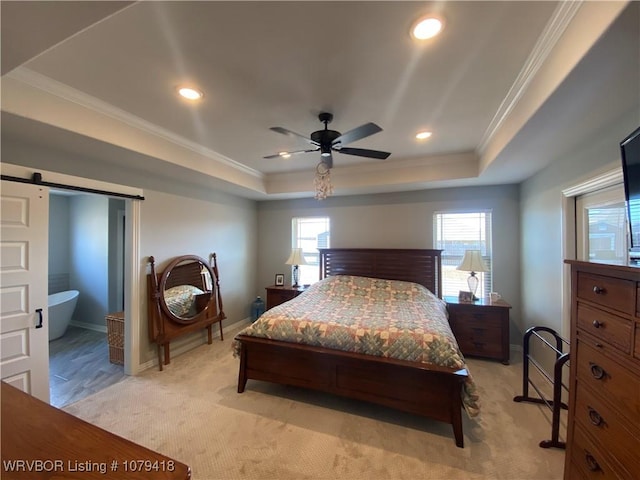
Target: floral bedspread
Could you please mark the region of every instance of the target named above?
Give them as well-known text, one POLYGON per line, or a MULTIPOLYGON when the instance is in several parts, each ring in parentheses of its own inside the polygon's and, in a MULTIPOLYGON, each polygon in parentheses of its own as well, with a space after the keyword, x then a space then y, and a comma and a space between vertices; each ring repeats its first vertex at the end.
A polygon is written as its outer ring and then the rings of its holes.
POLYGON ((164 291, 164 296, 167 306, 172 313, 178 317, 191 316, 195 313, 194 309, 195 300, 196 296, 205 292, 196 287, 191 285, 180 285, 171 288, 164 291))
MULTIPOLYGON (((439 365, 460 369, 467 368, 454 336, 449 325, 445 303, 426 288, 416 283, 342 275, 322 279, 293 299, 269 310, 250 326, 243 330, 239 334, 310 345, 364 354, 439 365)), ((462 399, 466 410, 470 416, 475 416, 479 410, 477 391, 470 373, 464 385, 462 399)), ((238 356, 241 344, 236 338, 233 343, 234 352, 238 356)))

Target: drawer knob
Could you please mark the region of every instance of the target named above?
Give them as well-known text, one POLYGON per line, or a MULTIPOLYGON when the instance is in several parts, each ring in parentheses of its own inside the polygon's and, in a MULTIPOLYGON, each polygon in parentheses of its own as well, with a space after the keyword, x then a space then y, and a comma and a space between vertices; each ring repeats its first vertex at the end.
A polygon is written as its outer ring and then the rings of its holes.
POLYGON ((592 376, 596 379, 600 380, 604 378, 606 374, 605 370, 600 366, 594 363, 591 362, 589 363, 592 376))
POLYGON ((585 451, 585 459, 587 466, 589 470, 594 472, 600 470, 600 466, 596 460, 590 453, 585 451))
POLYGON ((597 320, 594 320, 592 323, 592 324, 595 328, 599 328, 604 325, 603 323, 597 320))
POLYGON ((599 426, 603 424, 603 419, 599 413, 594 409, 592 407, 588 407, 588 415, 591 423, 595 426, 599 426))
POLYGON ((597 295, 603 294, 607 292, 606 291, 604 288, 601 287, 595 286, 593 288, 593 293, 597 295))

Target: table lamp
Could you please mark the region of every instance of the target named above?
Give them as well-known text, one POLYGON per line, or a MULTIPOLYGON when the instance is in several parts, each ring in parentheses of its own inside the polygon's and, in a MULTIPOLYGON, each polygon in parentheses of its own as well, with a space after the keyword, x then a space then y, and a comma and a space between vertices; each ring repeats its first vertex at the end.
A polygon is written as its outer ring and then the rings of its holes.
POLYGON ((298 287, 299 273, 299 265, 308 265, 305 259, 301 248, 293 248, 289 257, 285 263, 288 265, 293 265, 293 287, 298 287))
POLYGON ((469 290, 471 292, 473 301, 479 300, 475 295, 477 290, 479 281, 475 274, 478 272, 485 272, 489 271, 484 262, 480 250, 466 250, 462 261, 456 270, 469 271, 470 275, 467 279, 469 290))

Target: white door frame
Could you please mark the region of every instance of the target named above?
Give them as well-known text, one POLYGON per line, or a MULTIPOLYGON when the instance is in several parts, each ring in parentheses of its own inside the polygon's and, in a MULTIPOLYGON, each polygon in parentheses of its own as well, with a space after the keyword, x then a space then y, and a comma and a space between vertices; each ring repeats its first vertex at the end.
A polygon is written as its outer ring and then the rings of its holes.
MULTIPOLYGON (((579 183, 562 190, 563 197, 562 206, 563 238, 563 259, 576 259, 576 215, 575 200, 577 196, 593 192, 605 188, 610 187, 623 182, 622 169, 620 165, 596 175, 579 183)), ((563 289, 562 296, 562 310, 563 314, 561 336, 568 339, 570 334, 571 296, 571 276, 570 265, 563 265, 562 284, 563 289)))
POLYGON ((116 235, 117 239, 116 256, 116 272, 117 270, 116 278, 117 282, 116 289, 116 302, 117 308, 122 308, 124 311, 124 272, 125 258, 124 254, 125 252, 124 237, 126 230, 125 221, 126 223, 126 215, 125 210, 119 210, 117 212, 117 218, 116 235))
MULTIPOLYGON (((141 202, 134 200, 126 200, 125 251, 125 269, 124 273, 125 295, 125 319, 124 360, 124 373, 128 375, 136 375, 145 368, 140 362, 140 332, 141 302, 139 273, 140 255, 140 222, 141 202)), ((143 189, 105 182, 27 167, 9 164, 3 162, 0 166, 2 174, 30 180, 35 172, 41 173, 44 181, 88 189, 107 191, 120 194, 143 197, 143 189)), ((42 288, 47 289, 46 284, 42 288)))

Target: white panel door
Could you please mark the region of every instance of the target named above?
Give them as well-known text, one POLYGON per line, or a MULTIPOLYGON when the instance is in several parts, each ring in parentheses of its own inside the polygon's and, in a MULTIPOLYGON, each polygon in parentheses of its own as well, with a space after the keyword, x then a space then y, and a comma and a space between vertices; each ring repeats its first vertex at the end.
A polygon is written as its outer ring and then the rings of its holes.
POLYGON ((48 292, 48 237, 49 193, 48 188, 35 185, 2 181, 0 217, 0 376, 2 380, 48 403, 49 397, 48 292))

